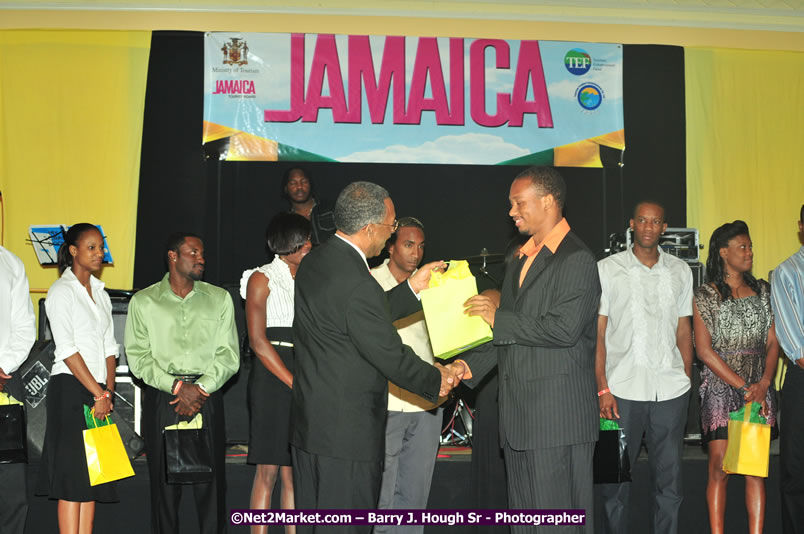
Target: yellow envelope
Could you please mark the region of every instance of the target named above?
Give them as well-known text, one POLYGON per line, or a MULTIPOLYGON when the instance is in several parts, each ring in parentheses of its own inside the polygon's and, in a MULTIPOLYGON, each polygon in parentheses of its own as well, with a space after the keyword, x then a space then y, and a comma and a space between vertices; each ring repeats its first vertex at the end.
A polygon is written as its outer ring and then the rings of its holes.
POLYGON ((21 402, 12 396, 0 390, 0 405, 22 405, 22 402, 21 402))
POLYGON ((479 317, 471 317, 464 314, 464 301, 478 294, 475 278, 470 272, 468 262, 464 260, 452 260, 446 272, 432 272, 429 288, 420 292, 423 310, 434 355, 438 358, 447 359, 492 340, 492 331, 488 324, 479 317))
POLYGON ((202 414, 198 413, 192 420, 188 421, 182 421, 176 424, 167 426, 163 429, 168 430, 185 430, 200 429, 203 427, 202 414))

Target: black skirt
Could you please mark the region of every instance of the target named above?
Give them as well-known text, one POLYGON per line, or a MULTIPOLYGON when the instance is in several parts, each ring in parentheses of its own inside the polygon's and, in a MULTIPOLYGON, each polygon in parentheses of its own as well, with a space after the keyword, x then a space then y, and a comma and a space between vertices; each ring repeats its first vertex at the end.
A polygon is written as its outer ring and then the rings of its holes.
POLYGON ((83 405, 94 406, 93 396, 73 375, 67 374, 52 375, 48 384, 46 401, 47 423, 36 491, 36 495, 43 495, 53 499, 77 502, 117 502, 116 482, 90 486, 83 436, 86 426, 83 405))
MULTIPOLYGON (((248 384, 249 430, 249 445, 247 461, 250 464, 277 465, 284 466, 291 465, 291 459, 289 442, 290 426, 291 390, 262 364, 256 355, 252 363, 248 384)), ((267 340, 292 342, 292 328, 266 328, 267 340)), ((293 373, 295 368, 293 348, 273 345, 289 372, 293 373)))

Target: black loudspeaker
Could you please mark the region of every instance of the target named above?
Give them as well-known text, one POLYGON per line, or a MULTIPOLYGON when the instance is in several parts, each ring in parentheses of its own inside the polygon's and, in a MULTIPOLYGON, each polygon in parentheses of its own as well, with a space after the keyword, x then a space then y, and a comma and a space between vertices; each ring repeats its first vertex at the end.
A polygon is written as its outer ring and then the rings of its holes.
POLYGON ((705 265, 699 262, 695 261, 688 261, 687 263, 691 270, 693 275, 693 290, 706 282, 706 278, 705 265))
POLYGON ((235 319, 241 350, 239 371, 222 387, 227 443, 248 443, 248 432, 249 422, 248 418, 247 387, 248 379, 252 363, 254 359, 248 347, 244 302, 239 293, 239 283, 222 286, 231 294, 235 313, 235 319))
POLYGON ((695 357, 692 368, 692 376, 687 421, 685 428, 684 437, 685 442, 700 443, 702 435, 701 419, 700 412, 700 399, 699 390, 701 382, 701 368, 703 364, 695 357))
POLYGON ((115 389, 114 408, 112 418, 117 427, 130 459, 136 458, 144 450, 144 439, 134 430, 138 413, 136 406, 141 398, 139 386, 127 376, 117 376, 115 389))
MULTIPOLYGON (((693 361, 691 385, 687 421, 685 428, 684 438, 686 442, 693 443, 700 443, 702 434, 700 411, 700 399, 699 390, 701 383, 701 370, 704 364, 695 356, 693 361)), ((706 276, 705 265, 700 262, 694 261, 686 261, 693 274, 693 288, 696 288, 706 283, 706 276)))
POLYGON ((51 340, 39 341, 35 343, 27 359, 18 370, 24 389, 24 402, 26 410, 28 442, 28 453, 29 461, 34 460, 38 461, 41 457, 46 425, 46 402, 47 388, 50 378, 50 373, 54 359, 55 343, 51 340))

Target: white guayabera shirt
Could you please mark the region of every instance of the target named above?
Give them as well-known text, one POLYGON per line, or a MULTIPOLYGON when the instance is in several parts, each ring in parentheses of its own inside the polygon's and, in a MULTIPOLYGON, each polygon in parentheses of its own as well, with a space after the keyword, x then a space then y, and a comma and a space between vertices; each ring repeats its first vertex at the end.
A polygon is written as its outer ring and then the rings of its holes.
POLYGON ((614 396, 635 401, 662 401, 676 398, 688 391, 692 385, 685 372, 683 360, 676 341, 676 334, 679 318, 692 315, 693 290, 691 269, 683 260, 665 253, 659 247, 659 260, 651 269, 641 263, 630 249, 600 260, 598 266, 602 291, 598 313, 608 317, 605 339, 606 347, 606 376, 609 388, 614 396))

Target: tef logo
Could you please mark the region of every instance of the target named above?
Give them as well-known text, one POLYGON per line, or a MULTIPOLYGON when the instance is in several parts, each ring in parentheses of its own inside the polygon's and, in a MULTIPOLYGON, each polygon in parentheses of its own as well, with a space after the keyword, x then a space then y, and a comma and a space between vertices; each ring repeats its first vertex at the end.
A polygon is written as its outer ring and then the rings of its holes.
POLYGON ((567 52, 564 59, 565 67, 571 74, 580 76, 588 72, 591 67, 592 62, 591 58, 587 52, 581 49, 576 48, 567 52))

